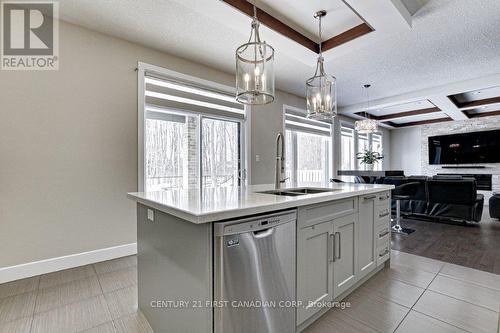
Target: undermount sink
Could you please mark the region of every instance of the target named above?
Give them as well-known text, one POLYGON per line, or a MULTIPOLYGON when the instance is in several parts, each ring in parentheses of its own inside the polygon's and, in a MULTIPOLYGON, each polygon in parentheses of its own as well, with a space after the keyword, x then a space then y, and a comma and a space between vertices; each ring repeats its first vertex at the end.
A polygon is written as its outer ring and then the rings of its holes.
POLYGON ((306 194, 314 194, 330 192, 338 191, 338 189, 322 188, 309 188, 305 187, 303 188, 299 188, 287 189, 286 191, 297 193, 306 194))
POLYGON ((270 191, 266 191, 256 192, 258 193, 265 194, 269 194, 281 196, 298 196, 306 194, 304 193, 299 193, 286 191, 278 190, 268 190, 270 191))
POLYGON ((259 192, 256 193, 269 194, 283 196, 297 196, 309 194, 316 194, 330 192, 338 191, 338 189, 322 188, 314 188, 305 187, 301 188, 291 188, 280 190, 271 190, 259 192))

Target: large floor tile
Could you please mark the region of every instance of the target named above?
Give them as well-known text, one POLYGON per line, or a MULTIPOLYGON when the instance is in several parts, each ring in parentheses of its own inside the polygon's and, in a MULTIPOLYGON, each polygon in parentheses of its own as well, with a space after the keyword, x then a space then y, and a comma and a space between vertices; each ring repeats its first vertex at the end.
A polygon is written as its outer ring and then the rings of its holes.
POLYGON ((101 294, 101 290, 97 276, 92 276, 90 277, 73 281, 55 286, 39 290, 35 309, 35 313, 41 312, 53 309, 57 307, 65 305, 101 294))
POLYGON ((345 310, 337 309, 332 309, 320 318, 305 330, 302 332, 307 333, 376 333, 377 331, 366 325, 350 317, 343 312, 345 310))
POLYGON ((345 314, 356 320, 361 322, 370 327, 378 331, 385 332, 393 332, 410 309, 362 290, 358 290, 349 296, 347 300, 351 303, 351 307, 344 310, 345 314))
POLYGON ((5 298, 0 300, 0 323, 3 323, 15 320, 20 318, 32 316, 34 312, 35 303, 36 299, 36 292, 31 292, 22 294, 5 298))
POLYGON ((114 324, 117 332, 120 333, 154 333, 152 329, 143 314, 137 311, 136 313, 114 320, 114 324))
POLYGON ((451 264, 446 264, 441 271, 440 274, 452 276, 452 277, 490 288, 500 290, 500 275, 495 274, 482 271, 462 266, 451 264))
POLYGON ((91 265, 83 266, 65 270, 47 274, 41 276, 40 281, 40 289, 51 287, 61 284, 81 279, 95 275, 94 269, 91 265))
POLYGON ((466 301, 473 304, 485 307, 498 312, 500 308, 500 291, 498 290, 488 288, 444 275, 438 275, 431 284, 428 289, 434 291, 456 298, 466 301))
POLYGON ((102 295, 74 303, 45 312, 35 314, 32 326, 32 333, 44 333, 48 332, 55 333, 68 333, 77 332, 99 326, 111 320, 104 297, 102 295))
POLYGON ((24 318, 18 319, 4 324, 0 324, 0 332, 5 333, 29 333, 30 331, 31 324, 32 320, 32 317, 26 317, 24 318))
POLYGON ((493 333, 496 332, 498 321, 498 313, 476 305, 444 295, 431 291, 427 290, 417 303, 413 309, 417 311, 463 329, 474 333, 487 332, 493 333))
POLYGON ((131 286, 137 284, 137 268, 135 267, 128 268, 103 274, 98 275, 99 280, 103 291, 105 293, 131 286))
POLYGON ((104 295, 106 299, 110 313, 113 319, 116 319, 123 316, 134 313, 138 310, 137 289, 137 285, 135 285, 130 287, 124 288, 113 292, 107 293, 104 295))
POLYGON ((432 273, 438 273, 443 267, 445 263, 441 261, 432 259, 403 252, 399 252, 398 255, 391 257, 391 262, 398 265, 410 267, 417 270, 420 270, 432 273))
POLYGON ((112 322, 108 322, 108 323, 103 324, 93 328, 79 332, 80 333, 115 333, 116 331, 114 326, 112 322))
POLYGON ((396 331, 396 333, 420 333, 424 332, 431 333, 466 333, 468 332, 459 328, 446 323, 442 321, 436 319, 417 312, 412 310, 405 318, 396 331))
POLYGON ((10 282, 2 284, 0 284, 0 299, 11 296, 13 296, 24 293, 34 291, 38 289, 39 280, 39 276, 35 276, 37 277, 28 278, 20 280, 10 282))
POLYGON ((408 284, 413 285, 420 288, 427 288, 436 275, 436 274, 412 268, 411 267, 398 265, 391 262, 390 267, 383 270, 378 274, 384 275, 388 278, 399 280, 408 284))
POLYGON ((378 274, 362 285, 362 288, 390 301, 397 303, 406 307, 411 308, 423 293, 425 289, 414 286, 398 280, 387 278, 387 276, 382 274, 378 274))
POLYGON ((102 262, 94 264, 96 270, 98 274, 108 273, 114 271, 120 270, 126 268, 137 266, 137 258, 134 254, 134 256, 129 256, 112 260, 102 262))

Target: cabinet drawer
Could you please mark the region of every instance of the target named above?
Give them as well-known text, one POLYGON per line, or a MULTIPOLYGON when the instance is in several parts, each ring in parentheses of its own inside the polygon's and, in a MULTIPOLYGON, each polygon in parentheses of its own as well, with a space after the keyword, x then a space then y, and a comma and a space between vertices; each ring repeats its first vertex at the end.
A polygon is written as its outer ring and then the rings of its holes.
POLYGON ((385 191, 387 192, 382 192, 378 194, 377 195, 377 205, 385 205, 383 206, 389 205, 390 201, 391 195, 390 191, 385 191))
POLYGON ((299 208, 298 213, 298 227, 302 228, 338 218, 356 213, 358 209, 357 197, 351 198, 327 202, 299 208))
POLYGON ((382 264, 390 258, 390 242, 382 246, 378 247, 376 255, 377 255, 377 266, 381 265, 382 264))
POLYGON ((390 239, 391 233, 390 226, 388 225, 386 226, 379 226, 376 235, 376 244, 377 248, 380 247, 390 244, 390 239))
POLYGON ((377 225, 390 225, 391 213, 390 207, 388 206, 377 206, 375 210, 375 220, 377 225))

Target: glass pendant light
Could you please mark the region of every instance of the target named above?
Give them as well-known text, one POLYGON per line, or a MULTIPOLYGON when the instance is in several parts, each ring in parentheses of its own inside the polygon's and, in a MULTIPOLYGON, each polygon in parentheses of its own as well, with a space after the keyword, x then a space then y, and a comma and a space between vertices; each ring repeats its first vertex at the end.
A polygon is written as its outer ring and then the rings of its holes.
POLYGON ((258 105, 267 104, 273 102, 275 97, 274 59, 274 49, 269 45, 261 41, 259 33, 259 23, 257 19, 256 8, 254 5, 254 14, 251 26, 251 33, 248 42, 242 45, 236 49, 236 100, 241 103, 251 105, 258 105))
MULTIPOLYGON (((378 126, 376 120, 370 119, 364 119, 355 122, 355 129, 358 133, 365 134, 369 134, 374 133, 378 131, 378 126)), ((366 114, 368 117, 368 111, 370 106, 369 89, 372 86, 369 84, 365 84, 363 87, 365 88, 367 101, 366 114)))
POLYGON ((324 66, 324 59, 322 55, 322 27, 321 23, 322 17, 326 16, 326 11, 322 10, 315 13, 313 17, 319 19, 319 36, 320 40, 319 47, 319 56, 317 62, 316 70, 314 76, 308 79, 306 82, 307 114, 308 118, 323 120, 331 119, 337 115, 336 84, 336 78, 330 75, 325 73, 324 66))

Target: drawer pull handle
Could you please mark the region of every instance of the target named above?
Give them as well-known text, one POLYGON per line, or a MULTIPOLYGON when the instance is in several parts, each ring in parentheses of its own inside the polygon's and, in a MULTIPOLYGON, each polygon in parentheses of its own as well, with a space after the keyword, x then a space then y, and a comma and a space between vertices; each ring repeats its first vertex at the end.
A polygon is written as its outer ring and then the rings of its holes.
POLYGON ((385 232, 381 233, 379 233, 379 238, 381 238, 387 235, 388 233, 389 235, 389 231, 387 229, 385 232))
POLYGON ((385 200, 389 199, 389 195, 385 195, 387 196, 379 197, 379 200, 382 200, 380 201, 385 200))
POLYGON ((379 218, 381 218, 385 217, 389 215, 389 212, 385 212, 387 213, 379 214, 379 218))
POLYGON ((331 235, 330 233, 330 237, 332 249, 331 251, 332 257, 329 261, 331 262, 335 262, 336 258, 335 247, 336 249, 335 235, 333 232, 331 235))
POLYGON ((387 248, 383 251, 385 252, 380 253, 379 256, 380 257, 382 257, 388 254, 389 253, 389 249, 387 248))
MULTIPOLYGON (((339 234, 338 235, 338 256, 335 256, 335 259, 335 260, 340 259, 341 259, 341 233, 339 232, 335 232, 335 235, 339 234)), ((335 241, 335 245, 337 245, 337 241, 335 241)), ((336 255, 336 248, 335 250, 335 255, 336 255)))
POLYGON ((376 198, 376 195, 371 196, 365 197, 364 196, 364 200, 370 200, 376 198))

